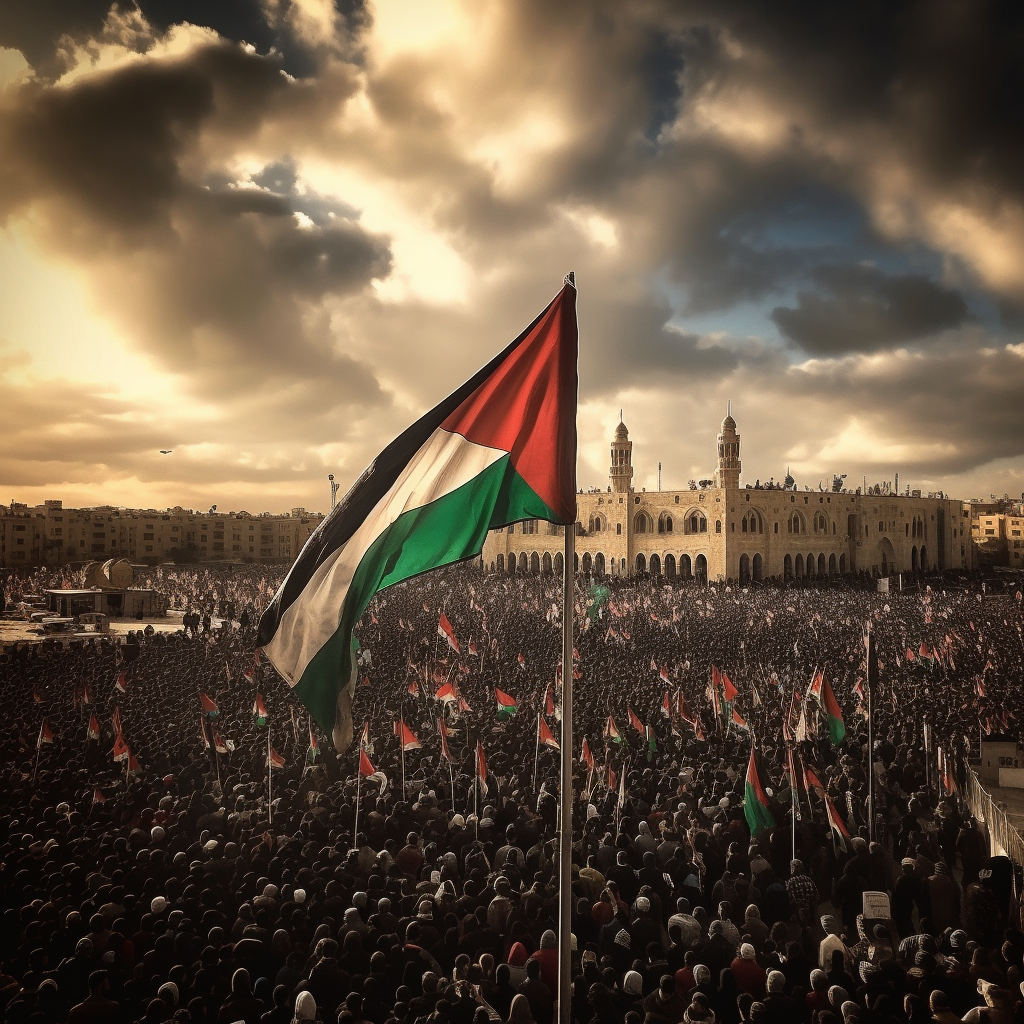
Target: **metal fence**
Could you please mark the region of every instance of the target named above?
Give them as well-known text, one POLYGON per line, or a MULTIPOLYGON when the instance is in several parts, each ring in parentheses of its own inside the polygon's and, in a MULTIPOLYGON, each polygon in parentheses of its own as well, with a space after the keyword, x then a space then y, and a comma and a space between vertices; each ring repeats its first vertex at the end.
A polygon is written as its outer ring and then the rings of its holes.
POLYGON ((984 824, 989 840, 991 856, 1007 856, 1019 867, 1024 867, 1024 839, 982 784, 974 771, 969 765, 965 765, 962 795, 965 804, 978 821, 984 824))

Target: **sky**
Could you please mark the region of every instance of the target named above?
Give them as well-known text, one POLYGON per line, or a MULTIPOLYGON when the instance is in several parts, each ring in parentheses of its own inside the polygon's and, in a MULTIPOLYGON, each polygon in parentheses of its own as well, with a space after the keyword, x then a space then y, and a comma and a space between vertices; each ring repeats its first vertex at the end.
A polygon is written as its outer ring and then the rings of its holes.
POLYGON ((328 472, 346 488, 392 438, 461 383, 528 325, 575 270, 580 324, 579 487, 607 486, 608 446, 621 410, 634 444, 635 486, 672 489, 713 474, 716 435, 729 400, 742 437, 743 480, 795 477, 799 486, 885 480, 962 497, 1024 493, 1024 5, 994 0, 828 3, 817 0, 588 0, 365 0, 42 0, 0 6, 0 501, 264 510, 329 508, 328 472))

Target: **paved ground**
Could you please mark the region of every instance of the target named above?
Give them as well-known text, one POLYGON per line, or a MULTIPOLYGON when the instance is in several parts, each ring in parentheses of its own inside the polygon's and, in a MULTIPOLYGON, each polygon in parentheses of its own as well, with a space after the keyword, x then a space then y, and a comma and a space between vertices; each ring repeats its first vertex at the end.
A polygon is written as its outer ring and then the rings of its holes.
MULTIPOLYGON (((15 642, 39 642, 48 636, 64 638, 79 637, 85 638, 97 636, 95 632, 47 634, 36 624, 18 620, 0 620, 0 644, 15 642)), ((110 620, 110 634, 123 636, 130 631, 142 629, 151 624, 157 632, 173 632, 182 628, 183 611, 171 609, 165 617, 155 617, 139 619, 110 620)), ((213 621, 213 629, 219 629, 222 620, 215 617, 213 621)))

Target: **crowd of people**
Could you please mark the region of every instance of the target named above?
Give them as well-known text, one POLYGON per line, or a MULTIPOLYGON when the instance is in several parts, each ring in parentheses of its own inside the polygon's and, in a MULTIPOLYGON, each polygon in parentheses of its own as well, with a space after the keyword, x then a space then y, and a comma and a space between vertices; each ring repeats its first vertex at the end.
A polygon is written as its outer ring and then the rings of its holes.
MULTIPOLYGON (((799 1024, 1024 1021, 1024 949, 1014 865, 990 854, 989 838, 965 800, 966 764, 987 734, 1021 734, 1023 641, 1020 598, 937 578, 896 594, 833 586, 733 588, 649 579, 578 583, 575 606, 573 877, 558 878, 558 763, 562 586, 549 576, 490 577, 469 566, 440 571, 378 594, 358 627, 357 744, 341 756, 254 647, 255 622, 284 572, 244 567, 153 569, 150 582, 190 616, 188 629, 7 645, 0 656, 0 688, 10 719, 0 739, 4 800, 0 810, 0 1000, 6 1022, 366 1022, 374 1024, 551 1024, 556 1019, 558 886, 573 890, 572 1018, 580 1024, 771 1021, 799 1024), (867 750, 865 624, 875 636, 874 750, 867 750), (751 833, 747 773, 754 745, 768 822, 751 833), (838 744, 811 686, 818 672, 835 694, 844 727, 838 744), (499 719, 496 689, 513 699, 499 719), (868 806, 868 773, 875 773, 873 817, 868 806), (437 628, 443 612, 454 641, 437 628)), ((7 580, 8 604, 60 578, 41 575, 7 580)))

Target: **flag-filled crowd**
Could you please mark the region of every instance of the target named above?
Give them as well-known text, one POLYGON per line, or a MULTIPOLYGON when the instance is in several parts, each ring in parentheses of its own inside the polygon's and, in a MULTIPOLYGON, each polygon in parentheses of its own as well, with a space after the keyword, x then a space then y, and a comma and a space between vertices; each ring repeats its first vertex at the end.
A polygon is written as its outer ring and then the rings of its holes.
MULTIPOLYGON (((549 577, 488 578, 466 567, 440 571, 379 593, 358 626, 355 745, 341 757, 253 646, 255 619, 281 577, 253 568, 179 570, 154 579, 191 612, 189 631, 7 646, 1 655, 0 690, 10 723, 0 736, 4 797, 0 810, 0 998, 6 1022, 371 1022, 375 1024, 552 1024, 557 986, 557 788, 560 733, 561 586, 549 577), (217 622, 229 600, 236 619, 217 622)), ((646 580, 596 585, 578 583, 574 661, 573 1018, 581 1024, 718 1021, 812 1022, 1024 1021, 1024 944, 1009 871, 963 806, 964 757, 986 732, 1019 734, 1024 717, 1020 599, 943 586, 885 595, 844 588, 729 589, 646 580), (871 621, 877 649, 873 757, 867 757, 864 626, 871 621), (868 832, 868 762, 875 766, 874 827, 868 832), (864 913, 864 894, 887 894, 889 908, 864 913)), ((10 582, 8 600, 47 584, 36 578, 10 582)))

